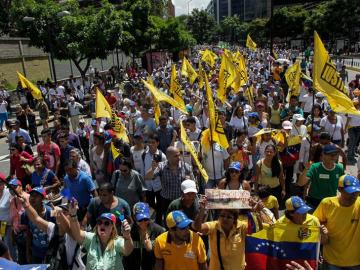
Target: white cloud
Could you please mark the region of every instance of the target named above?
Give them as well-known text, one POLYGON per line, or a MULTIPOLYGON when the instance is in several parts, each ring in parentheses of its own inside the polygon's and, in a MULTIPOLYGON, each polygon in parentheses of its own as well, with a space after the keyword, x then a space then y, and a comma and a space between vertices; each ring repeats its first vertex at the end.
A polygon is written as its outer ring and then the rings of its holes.
MULTIPOLYGON (((175 9, 175 15, 177 16, 185 14, 188 14, 188 4, 189 0, 172 0, 173 5, 174 3, 175 9)), ((210 0, 192 0, 189 4, 189 9, 191 14, 192 9, 196 8, 201 9, 206 9, 207 5, 209 4, 210 0)))

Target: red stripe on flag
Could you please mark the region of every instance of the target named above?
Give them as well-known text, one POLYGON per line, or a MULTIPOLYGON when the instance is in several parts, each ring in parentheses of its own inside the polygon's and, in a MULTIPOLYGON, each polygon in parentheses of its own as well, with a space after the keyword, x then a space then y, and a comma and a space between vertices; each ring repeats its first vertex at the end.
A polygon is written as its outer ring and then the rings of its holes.
MULTIPOLYGON (((246 262, 247 266, 246 266, 245 270, 285 270, 286 268, 286 264, 290 264, 291 260, 281 260, 275 257, 265 256, 267 255, 256 253, 247 253, 246 256, 246 262)), ((312 267, 313 269, 317 269, 317 264, 316 260, 308 260, 308 262, 312 267)), ((304 265, 304 261, 302 260, 292 260, 302 265, 304 265)))

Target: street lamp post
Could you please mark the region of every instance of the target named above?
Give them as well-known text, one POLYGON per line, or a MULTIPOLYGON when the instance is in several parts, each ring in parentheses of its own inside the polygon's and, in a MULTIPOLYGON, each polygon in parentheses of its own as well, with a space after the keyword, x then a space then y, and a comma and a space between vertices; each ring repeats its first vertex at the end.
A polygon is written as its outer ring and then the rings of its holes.
MULTIPOLYGON (((46 28, 48 36, 49 42, 50 59, 53 77, 55 84, 57 83, 56 71, 55 69, 54 56, 53 45, 51 37, 51 28, 49 22, 50 18, 46 18, 46 23, 47 27, 46 28)), ((57 13, 57 17, 59 17, 59 18, 71 15, 71 13, 70 12, 65 10, 66 11, 61 11, 57 13)), ((34 17, 26 16, 23 18, 23 22, 27 22, 28 23, 33 22, 37 19, 34 17)))
POLYGON ((190 14, 190 4, 192 1, 193 0, 189 0, 187 3, 188 11, 188 17, 190 14))

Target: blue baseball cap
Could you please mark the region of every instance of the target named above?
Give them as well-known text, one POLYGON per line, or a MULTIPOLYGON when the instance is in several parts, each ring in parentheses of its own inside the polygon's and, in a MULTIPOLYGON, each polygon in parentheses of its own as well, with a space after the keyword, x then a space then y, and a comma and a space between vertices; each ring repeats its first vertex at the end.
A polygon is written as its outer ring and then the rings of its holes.
POLYGON ((260 119, 258 113, 256 112, 252 112, 248 113, 248 118, 255 118, 259 120, 260 119))
POLYGON ((149 205, 145 203, 141 202, 139 202, 135 204, 133 208, 133 213, 135 217, 136 221, 140 221, 146 219, 150 219, 150 212, 149 205))
POLYGON ((299 214, 304 214, 310 211, 312 208, 305 204, 305 203, 300 197, 296 196, 293 196, 288 199, 285 201, 286 210, 293 211, 294 211, 299 214))
POLYGON ((337 153, 339 151, 337 147, 333 144, 329 143, 331 144, 328 144, 324 145, 322 150, 323 154, 330 154, 337 153))
POLYGON ((232 162, 229 167, 228 169, 235 169, 233 170, 241 171, 241 166, 240 162, 236 161, 238 162, 232 162))
POLYGON ((181 211, 176 210, 169 213, 166 218, 166 223, 168 228, 172 228, 176 227, 180 229, 183 229, 189 226, 193 221, 190 219, 181 211))
POLYGON ((351 194, 356 192, 360 192, 360 183, 358 179, 353 176, 348 175, 344 175, 339 178, 338 187, 343 187, 345 192, 351 194))
POLYGON ((101 219, 106 219, 112 221, 115 225, 116 221, 116 218, 114 214, 110 213, 105 213, 101 214, 98 218, 98 220, 101 219))
POLYGON ((41 187, 35 187, 31 189, 29 193, 31 194, 31 193, 35 192, 42 195, 45 199, 46 195, 46 191, 41 187))
POLYGON ((21 181, 15 178, 9 181, 9 185, 17 186, 21 186, 22 185, 21 181))

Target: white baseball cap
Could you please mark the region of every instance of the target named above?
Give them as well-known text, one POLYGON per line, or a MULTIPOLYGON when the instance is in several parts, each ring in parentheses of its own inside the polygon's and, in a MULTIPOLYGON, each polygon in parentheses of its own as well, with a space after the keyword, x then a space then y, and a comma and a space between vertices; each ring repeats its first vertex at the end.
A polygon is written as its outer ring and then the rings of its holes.
POLYGON ((184 180, 181 184, 181 189, 184 194, 192 192, 196 193, 198 192, 197 190, 195 181, 193 180, 187 179, 189 180, 184 180))
POLYGON ((294 114, 293 117, 294 120, 297 121, 303 121, 306 119, 300 114, 294 114))
POLYGON ((291 130, 292 128, 292 123, 289 121, 284 121, 282 124, 282 128, 286 130, 291 130))

